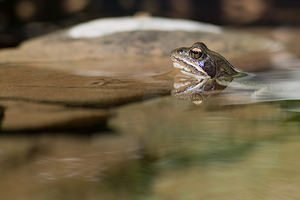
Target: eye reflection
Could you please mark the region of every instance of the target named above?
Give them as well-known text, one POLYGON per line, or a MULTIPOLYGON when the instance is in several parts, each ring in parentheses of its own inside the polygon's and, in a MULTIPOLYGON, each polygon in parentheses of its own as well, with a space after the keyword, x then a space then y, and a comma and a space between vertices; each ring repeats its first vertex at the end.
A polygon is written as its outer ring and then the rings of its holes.
POLYGON ((202 104, 203 100, 204 99, 200 93, 194 93, 192 94, 191 95, 191 100, 194 104, 198 105, 202 104))

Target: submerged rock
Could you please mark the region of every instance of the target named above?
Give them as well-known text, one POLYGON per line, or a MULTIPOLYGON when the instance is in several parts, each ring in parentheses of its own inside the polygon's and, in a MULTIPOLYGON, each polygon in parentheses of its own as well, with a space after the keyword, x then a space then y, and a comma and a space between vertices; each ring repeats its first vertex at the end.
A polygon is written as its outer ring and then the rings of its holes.
POLYGON ((0 174, 2 178, 0 182, 0 189, 1 197, 8 199, 47 199, 54 194, 57 199, 80 199, 84 196, 92 195, 99 199, 112 199, 107 197, 112 195, 105 190, 108 185, 103 185, 104 179, 115 176, 114 181, 120 181, 119 173, 121 168, 125 167, 131 170, 131 164, 136 162, 138 167, 138 159, 141 155, 138 143, 132 137, 117 137, 113 135, 99 136, 96 135, 92 137, 74 137, 60 136, 54 137, 50 136, 24 137, 13 137, 1 138, 0 143, 0 150, 1 154, 0 161, 0 174), (9 192, 15 187, 15 192, 9 192), (31 184, 26 184, 29 180, 31 184))

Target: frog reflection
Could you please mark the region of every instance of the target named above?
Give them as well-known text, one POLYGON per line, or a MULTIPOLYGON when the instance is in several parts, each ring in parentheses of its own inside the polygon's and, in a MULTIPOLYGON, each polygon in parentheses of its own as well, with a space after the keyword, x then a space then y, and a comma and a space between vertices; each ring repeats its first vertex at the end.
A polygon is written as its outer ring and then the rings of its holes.
POLYGON ((176 75, 174 79, 174 81, 172 93, 173 95, 178 97, 181 99, 188 99, 192 100, 192 102, 196 104, 200 104, 210 96, 215 95, 219 93, 227 87, 227 85, 225 85, 230 83, 232 79, 232 77, 227 77, 226 81, 221 81, 221 83, 218 79, 214 78, 207 78, 197 79, 192 77, 188 77, 184 75, 176 75))
POLYGON ((179 69, 180 73, 175 76, 172 94, 181 98, 185 99, 188 97, 196 104, 201 104, 203 100, 204 100, 211 95, 217 94, 227 87, 228 84, 232 81, 235 76, 239 76, 240 72, 233 67, 224 57, 217 53, 208 49, 204 43, 198 42, 189 47, 184 47, 176 49, 171 52, 171 59, 172 59, 174 68, 179 69))

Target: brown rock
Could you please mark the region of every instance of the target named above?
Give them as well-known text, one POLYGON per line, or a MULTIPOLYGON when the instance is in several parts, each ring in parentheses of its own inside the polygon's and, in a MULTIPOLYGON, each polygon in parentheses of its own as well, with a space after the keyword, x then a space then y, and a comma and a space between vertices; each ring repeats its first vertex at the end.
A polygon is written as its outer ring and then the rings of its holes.
POLYGON ((1 125, 1 131, 8 132, 33 131, 44 131, 48 130, 57 131, 65 131, 70 130, 77 131, 79 130, 88 132, 90 128, 90 130, 100 130, 105 128, 105 123, 108 117, 108 113, 104 110, 94 109, 95 110, 80 108, 68 108, 61 105, 37 103, 22 101, 0 101, 0 105, 4 108, 4 114, 1 125))
MULTIPOLYGON (((74 123, 83 120, 90 126, 98 120, 102 122, 107 118, 106 112, 97 110, 89 110, 78 107, 108 108, 157 96, 168 95, 172 87, 172 66, 169 56, 170 51, 181 46, 189 46, 196 41, 205 42, 209 48, 219 52, 235 64, 241 69, 255 71, 267 66, 270 47, 274 43, 269 40, 237 32, 232 32, 215 27, 207 29, 200 23, 195 26, 204 28, 196 32, 178 31, 165 31, 151 30, 147 31, 137 30, 129 32, 118 32, 108 35, 90 38, 78 37, 73 39, 70 35, 69 29, 27 41, 18 48, 0 51, 0 104, 4 109, 4 117, 2 121, 2 130, 12 131, 40 129, 50 129, 50 127, 73 127, 74 123), (72 110, 64 107, 73 106, 72 110)), ((153 25, 157 24, 157 20, 167 20, 159 18, 153 18, 153 25)), ((152 18, 148 18, 147 26, 152 23, 152 18)), ((124 20, 121 18, 116 18, 115 21, 124 20)), ((125 19, 131 21, 130 17, 125 19)))
POLYGON ((159 79, 147 78, 142 79, 139 77, 135 79, 123 77, 117 78, 101 77, 103 76, 93 77, 83 76, 68 74, 60 72, 23 66, 9 66, 0 68, 0 75, 1 79, 0 86, 0 95, 1 99, 18 100, 38 102, 49 103, 56 103, 65 105, 80 106, 109 107, 143 99, 151 96, 164 95, 169 93, 171 86, 171 80, 164 78, 159 79))
MULTIPOLYGON (((44 67, 50 67, 51 69, 62 68, 73 71, 80 70, 94 70, 96 75, 96 71, 108 68, 110 69, 110 74, 114 74, 123 73, 129 67, 132 76, 136 70, 146 69, 144 68, 150 65, 159 66, 163 71, 171 69, 167 62, 169 54, 173 49, 183 46, 191 46, 194 42, 199 41, 206 43, 209 48, 220 53, 230 60, 238 58, 250 54, 259 52, 263 57, 259 57, 251 61, 252 65, 256 66, 254 70, 260 67, 257 63, 258 59, 268 60, 269 52, 274 50, 273 46, 277 43, 267 39, 239 32, 224 30, 217 32, 208 32, 204 27, 202 31, 195 32, 181 31, 163 31, 163 26, 161 31, 143 31, 139 30, 128 32, 118 32, 108 35, 89 38, 72 38, 69 34, 70 29, 30 40, 24 43, 17 49, 0 51, 0 63, 22 63, 26 62, 33 63, 41 62, 46 65, 37 65, 44 67), (154 63, 153 59, 157 59, 160 64, 154 63), (162 57, 164 61, 158 59, 162 57), (147 59, 151 60, 148 63, 147 59)), ((240 68, 247 71, 247 67, 240 65, 240 68)), ((123 18, 115 18, 116 21, 123 18)), ((248 58, 247 63, 250 63, 248 58)))

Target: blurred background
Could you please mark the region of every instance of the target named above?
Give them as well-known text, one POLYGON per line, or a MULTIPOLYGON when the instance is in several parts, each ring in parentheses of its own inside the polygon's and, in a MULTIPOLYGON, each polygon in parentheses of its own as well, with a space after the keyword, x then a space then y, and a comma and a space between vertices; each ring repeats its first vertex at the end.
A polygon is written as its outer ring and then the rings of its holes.
POLYGON ((244 0, 240 1, 232 0, 134 0, 44 0, 0 0, 0 48, 11 47, 15 46, 24 40, 43 34, 47 33, 82 22, 97 18, 119 16, 128 16, 142 14, 175 18, 181 18, 190 19, 222 25, 239 27, 244 26, 298 26, 300 23, 300 0, 244 0))

